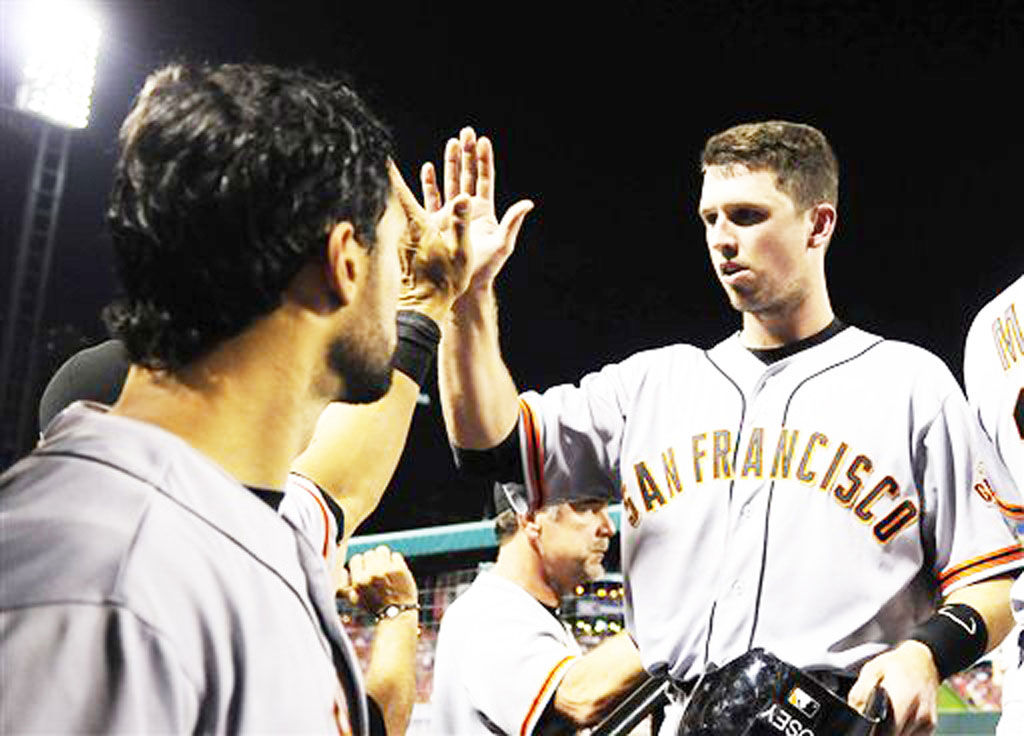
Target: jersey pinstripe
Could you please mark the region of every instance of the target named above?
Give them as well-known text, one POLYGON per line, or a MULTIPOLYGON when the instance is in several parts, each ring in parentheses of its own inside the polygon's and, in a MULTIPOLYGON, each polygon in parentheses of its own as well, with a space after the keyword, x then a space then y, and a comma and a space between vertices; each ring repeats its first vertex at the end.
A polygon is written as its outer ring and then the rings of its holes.
POLYGON ((1020 568, 1024 554, 995 503, 978 491, 1004 482, 984 440, 953 377, 941 362, 926 351, 849 327, 823 342, 767 366, 743 346, 736 334, 707 352, 684 344, 643 352, 585 377, 580 384, 524 393, 521 428, 526 482, 540 495, 545 483, 616 489, 623 497, 622 559, 626 582, 626 618, 647 669, 665 666, 680 680, 696 678, 710 661, 721 664, 758 645, 800 667, 849 672, 900 639, 933 611, 937 598, 981 578, 1020 568), (542 471, 530 474, 528 458, 542 471))

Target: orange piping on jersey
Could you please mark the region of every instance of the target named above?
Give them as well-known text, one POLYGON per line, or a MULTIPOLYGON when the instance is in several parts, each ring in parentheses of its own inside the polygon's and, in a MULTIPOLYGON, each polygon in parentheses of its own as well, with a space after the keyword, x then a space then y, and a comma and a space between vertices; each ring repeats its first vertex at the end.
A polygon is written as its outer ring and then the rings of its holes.
POLYGON ((576 658, 575 655, 570 655, 559 661, 546 678, 541 688, 530 707, 520 729, 520 736, 527 736, 530 732, 532 723, 539 715, 539 708, 546 703, 548 699, 545 695, 557 676, 570 662, 576 658))
POLYGON ((540 508, 548 497, 543 475, 543 446, 539 430, 532 409, 526 401, 520 398, 519 402, 521 414, 524 425, 524 432, 527 442, 526 454, 527 466, 526 471, 534 486, 539 496, 536 506, 540 508))
POLYGON ((1002 500, 997 494, 993 494, 995 502, 1003 514, 1003 515, 1015 520, 1019 520, 1024 519, 1024 506, 1020 505, 1011 504, 1002 500))
POLYGON ((297 473, 293 472, 290 474, 295 485, 301 488, 311 495, 320 509, 323 516, 324 526, 324 540, 322 548, 321 554, 326 560, 329 552, 330 532, 330 513, 320 495, 323 491, 315 482, 297 473), (317 490, 314 490, 311 486, 315 486, 317 490))
POLYGON ((966 577, 987 569, 1019 560, 1024 559, 1024 549, 1019 543, 985 555, 974 558, 940 573, 939 578, 940 590, 944 591, 952 584, 966 577))

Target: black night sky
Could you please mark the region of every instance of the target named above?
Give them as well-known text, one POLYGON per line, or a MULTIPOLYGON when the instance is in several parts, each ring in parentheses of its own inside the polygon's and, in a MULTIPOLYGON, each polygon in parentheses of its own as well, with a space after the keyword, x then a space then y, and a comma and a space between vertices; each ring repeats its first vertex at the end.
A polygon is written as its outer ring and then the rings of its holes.
MULTIPOLYGON (((445 139, 466 123, 491 136, 497 150, 501 209, 524 196, 537 202, 499 284, 506 357, 521 388, 562 382, 643 348, 680 340, 707 347, 739 326, 712 275, 695 211, 700 182, 696 160, 706 136, 736 122, 782 117, 815 124, 830 137, 841 163, 840 223, 828 259, 833 304, 842 319, 873 331, 920 344, 939 354, 959 377, 963 338, 974 311, 1021 272, 1024 148, 1019 112, 1024 54, 1024 5, 1008 0, 947 4, 919 2, 676 2, 504 4, 205 0, 110 0, 96 3, 104 30, 91 126, 75 135, 44 321, 50 371, 81 344, 105 338, 97 313, 115 290, 102 218, 118 125, 147 72, 167 61, 257 61, 345 72, 395 132, 403 171, 411 180, 423 159, 438 160, 445 139)), ((481 518, 486 489, 455 478, 433 386, 433 404, 419 408, 402 464, 380 509, 364 531, 388 530, 481 518)), ((8 278, 32 142, 5 128, 0 159, 2 273, 8 278)), ((0 0, 4 30, 2 103, 10 104, 16 45, 6 35, 19 0, 0 0)))

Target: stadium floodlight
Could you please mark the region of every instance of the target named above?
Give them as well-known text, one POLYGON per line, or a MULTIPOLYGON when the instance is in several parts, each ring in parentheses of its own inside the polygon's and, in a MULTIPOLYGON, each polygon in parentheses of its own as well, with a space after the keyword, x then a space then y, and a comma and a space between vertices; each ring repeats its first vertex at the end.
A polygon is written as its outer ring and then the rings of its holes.
POLYGON ((100 39, 100 25, 81 0, 36 0, 26 6, 21 25, 21 40, 26 53, 20 82, 16 90, 15 108, 32 113, 64 128, 84 128, 88 124, 100 39))

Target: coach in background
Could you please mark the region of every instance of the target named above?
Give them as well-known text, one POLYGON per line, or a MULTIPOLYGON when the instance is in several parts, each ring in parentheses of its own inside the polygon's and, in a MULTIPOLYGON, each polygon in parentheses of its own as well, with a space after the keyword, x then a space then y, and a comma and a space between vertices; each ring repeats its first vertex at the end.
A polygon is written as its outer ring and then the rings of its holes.
MULTIPOLYGON (((4 680, 0 730, 68 732, 367 732, 369 719, 363 681, 334 609, 331 585, 321 556, 322 530, 283 508, 280 515, 249 490, 284 488, 291 461, 308 443, 318 417, 331 400, 364 404, 384 397, 391 383, 400 282, 406 307, 419 300, 448 304, 466 284, 466 199, 427 214, 417 205, 392 166, 389 135, 350 88, 338 82, 265 66, 229 65, 214 68, 171 66, 151 74, 122 128, 109 216, 124 299, 108 311, 108 325, 126 345, 133 367, 112 410, 77 404, 58 416, 35 451, 0 477, 4 585, 0 587, 0 634, 4 680)), ((415 590, 383 580, 373 588, 380 606, 410 610, 382 623, 377 638, 411 663, 416 637, 415 590)), ((383 713, 389 733, 403 731, 409 713, 383 713)), ((413 318, 415 329, 430 332, 430 322, 413 318)))
POLYGON ((495 503, 498 513, 494 526, 500 549, 494 567, 479 574, 471 586, 448 607, 441 621, 436 649, 433 692, 431 700, 432 734, 535 734, 572 732, 595 723, 646 677, 634 644, 626 632, 617 633, 584 656, 571 632, 559 617, 560 602, 578 585, 598 579, 604 572, 602 561, 615 530, 607 510, 607 496, 582 493, 550 499, 542 508, 529 508, 524 486, 516 484, 495 485, 495 503))
MULTIPOLYGON (((1019 315, 1024 313, 1024 277, 1021 277, 983 307, 973 321, 966 340, 964 362, 964 377, 968 398, 984 429, 1020 489, 1024 487, 1024 332, 1019 315)), ((1018 626, 1019 640, 1012 643, 1016 652, 1007 671, 1002 690, 1002 713, 997 730, 997 736, 1016 736, 1024 732, 1024 628, 1024 578, 1018 578, 1011 590, 1011 603, 1018 626)), ((1011 518, 1019 522, 1024 519, 1024 509, 1002 488, 987 486, 979 491, 986 494, 1011 518)))
MULTIPOLYGON (((827 293, 825 258, 837 222, 838 164, 825 137, 811 126, 772 120, 733 127, 708 139, 701 158, 703 186, 698 206, 711 265, 742 325, 740 330, 708 351, 682 344, 642 352, 567 385, 520 395, 501 357, 493 280, 511 250, 476 253, 470 289, 454 304, 453 328, 441 340, 439 384, 449 437, 464 465, 502 481, 522 479, 535 496, 553 487, 621 489, 623 501, 622 556, 627 589, 626 620, 648 672, 664 668, 686 689, 713 663, 722 666, 758 646, 817 677, 861 710, 879 682, 891 697, 897 734, 929 733, 936 726, 936 690, 942 678, 967 666, 1002 639, 1010 628, 1009 587, 1024 562, 1024 553, 995 504, 974 490, 999 469, 956 382, 942 362, 922 349, 865 332, 836 319, 827 293), (811 594, 815 605, 793 605, 811 594)), ((466 151, 477 144, 468 129, 460 139, 466 151)), ((615 247, 615 257, 633 258, 636 251, 615 247)))

